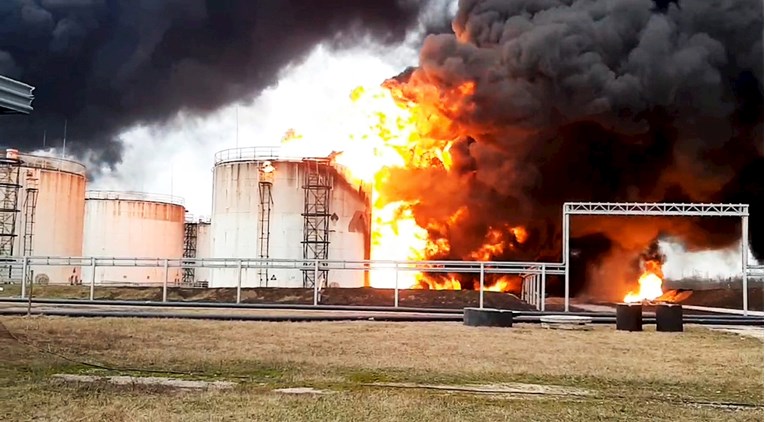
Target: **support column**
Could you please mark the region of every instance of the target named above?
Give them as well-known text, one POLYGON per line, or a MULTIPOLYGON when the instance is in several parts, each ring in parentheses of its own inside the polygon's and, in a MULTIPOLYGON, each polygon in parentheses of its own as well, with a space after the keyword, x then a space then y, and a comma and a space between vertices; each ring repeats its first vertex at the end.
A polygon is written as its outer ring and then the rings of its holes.
POLYGON ((22 274, 21 293, 21 297, 22 299, 26 298, 26 291, 27 287, 26 285, 28 277, 27 270, 28 272, 28 258, 24 256, 22 263, 22 274))
POLYGON ((236 298, 236 302, 237 304, 241 303, 241 292, 242 278, 243 264, 241 259, 240 258, 237 262, 237 277, 236 298))
POLYGON ((162 292, 162 303, 167 302, 167 291, 169 275, 169 260, 165 258, 164 263, 164 276, 162 292))
POLYGON ((540 306, 540 310, 545 312, 546 285, 546 268, 545 264, 542 264, 541 286, 541 290, 540 299, 541 301, 540 306))
POLYGON ((394 307, 398 309, 399 303, 399 273, 398 262, 397 264, 396 262, 394 272, 395 270, 395 276, 394 297, 394 307))
POLYGON ((94 300, 94 289, 96 274, 96 262, 95 258, 91 258, 91 268, 90 281, 89 296, 89 300, 94 300))
POLYGON ((564 275, 564 312, 569 312, 570 302, 570 287, 569 272, 570 268, 569 249, 569 231, 570 217, 564 204, 563 229, 563 253, 564 275))
POLYGON ((481 262, 480 265, 480 275, 479 279, 480 283, 479 292, 479 308, 483 310, 484 300, 484 294, 485 272, 485 267, 483 262, 481 262))
POLYGON ((748 276, 747 272, 748 268, 748 216, 743 216, 741 225, 742 235, 741 245, 742 249, 742 269, 743 311, 744 316, 748 316, 748 276))
POLYGON ((313 305, 316 306, 318 305, 318 289, 319 285, 318 281, 319 267, 319 261, 315 259, 314 264, 314 270, 313 268, 314 276, 313 297, 313 305))

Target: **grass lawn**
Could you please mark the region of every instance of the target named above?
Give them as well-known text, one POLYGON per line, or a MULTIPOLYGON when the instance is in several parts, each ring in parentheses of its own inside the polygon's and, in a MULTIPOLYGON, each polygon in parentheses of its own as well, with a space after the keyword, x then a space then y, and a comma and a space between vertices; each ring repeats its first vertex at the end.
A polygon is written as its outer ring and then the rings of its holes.
POLYGON ((742 421, 763 419, 763 348, 760 340, 688 326, 686 333, 618 332, 609 327, 597 327, 590 332, 549 330, 522 325, 509 329, 465 327, 456 323, 383 323, 365 322, 311 323, 271 323, 33 317, 0 319, 11 334, 0 328, 0 420, 186 421, 235 420, 463 421, 496 418, 501 420, 578 421, 605 420, 742 421), (112 375, 156 376, 235 381, 238 386, 229 390, 186 391, 160 386, 60 382, 50 375, 62 373, 112 375), (584 389, 586 395, 477 392, 449 389, 469 385, 497 385, 519 383, 584 389), (286 394, 273 391, 285 387, 313 387, 327 394, 286 394), (383 383, 410 383, 416 388, 387 386, 383 383), (420 388, 424 384, 450 386, 446 389, 420 388), (117 369, 98 369, 83 363, 91 363, 117 369), (156 373, 134 372, 126 368, 160 371, 156 373), (726 402, 742 405, 731 407, 710 404, 726 402))

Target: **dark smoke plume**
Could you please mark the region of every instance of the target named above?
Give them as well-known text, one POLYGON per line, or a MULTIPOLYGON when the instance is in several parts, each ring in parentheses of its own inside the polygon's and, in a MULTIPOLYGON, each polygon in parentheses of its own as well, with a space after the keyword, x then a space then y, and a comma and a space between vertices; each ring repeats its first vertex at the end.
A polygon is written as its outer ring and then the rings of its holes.
MULTIPOLYGON (((400 42, 417 21, 422 3, 414 0, 330 0, 326 1, 284 0, 4 0, 0 2, 0 74, 19 79, 36 87, 33 113, 30 117, 7 118, 0 122, 0 138, 5 145, 26 148, 40 148, 45 128, 50 142, 60 146, 64 122, 68 118, 68 150, 78 154, 88 151, 99 161, 113 163, 119 160, 122 148, 115 138, 119 131, 135 124, 160 122, 182 111, 199 114, 209 112, 232 102, 250 99, 261 89, 276 81, 280 68, 299 59, 318 43, 326 42, 341 46, 358 43, 364 36, 385 43, 400 42)), ((425 23, 437 30, 440 26, 437 12, 425 23)))
MULTIPOLYGON (((687 0, 654 2, 650 0, 462 0, 453 23, 454 33, 428 36, 421 51, 419 67, 399 76, 409 97, 416 99, 423 86, 434 86, 444 93, 467 82, 475 82, 475 92, 463 98, 459 107, 442 108, 441 112, 456 122, 453 171, 432 170, 430 175, 417 175, 418 186, 388 192, 389 196, 420 199, 414 213, 422 225, 467 206, 469 220, 445 232, 452 247, 447 258, 456 259, 481 245, 488 227, 524 225, 529 231, 529 240, 495 259, 560 259, 561 206, 564 201, 649 201, 750 203, 750 239, 756 258, 763 259, 763 3, 759 0, 687 0)), ((728 247, 741 237, 737 219, 579 218, 572 220, 575 273, 579 275, 578 292, 585 276, 581 266, 590 266, 599 293, 625 293, 622 283, 635 282, 627 268, 646 246, 661 237, 681 240, 689 250, 728 247)))
POLYGON ((653 241, 649 246, 640 256, 641 260, 646 261, 653 261, 663 265, 666 261, 666 256, 660 249, 658 241, 653 241))

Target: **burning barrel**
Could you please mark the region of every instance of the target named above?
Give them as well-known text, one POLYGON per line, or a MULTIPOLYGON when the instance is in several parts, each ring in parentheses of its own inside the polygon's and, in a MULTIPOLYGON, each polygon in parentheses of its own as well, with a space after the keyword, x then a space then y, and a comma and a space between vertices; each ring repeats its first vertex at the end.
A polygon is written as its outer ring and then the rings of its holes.
POLYGON ((656 306, 656 330, 660 332, 683 332, 683 313, 681 304, 665 303, 658 303, 656 306))
POLYGON ((642 331, 642 303, 622 303, 617 304, 616 315, 616 329, 620 331, 642 331))

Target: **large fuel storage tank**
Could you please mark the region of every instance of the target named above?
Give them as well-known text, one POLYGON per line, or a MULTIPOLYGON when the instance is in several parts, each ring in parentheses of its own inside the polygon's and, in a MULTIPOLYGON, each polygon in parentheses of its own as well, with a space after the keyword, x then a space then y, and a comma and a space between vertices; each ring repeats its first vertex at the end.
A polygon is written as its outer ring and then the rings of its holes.
MULTIPOLYGON (((85 221, 83 251, 85 256, 93 257, 181 259, 183 252, 185 210, 182 199, 176 197, 136 192, 87 191, 85 202, 85 221)), ((116 285, 155 284, 164 282, 165 276, 164 268, 97 267, 94 283, 116 285)), ((170 268, 167 281, 172 284, 180 283, 182 271, 178 268, 170 268)), ((90 280, 90 267, 83 267, 83 284, 90 280)))
MULTIPOLYGON (((0 174, 2 204, 0 208, 0 254, 20 256, 82 257, 82 249, 86 179, 86 167, 81 163, 60 158, 27 154, 11 149, 4 151, 0 174)), ((53 283, 62 284, 80 276, 78 267, 31 266, 29 275, 35 283, 42 284, 53 283)), ((3 278, 21 280, 21 271, 11 274, 3 274, 3 278)))
MULTIPOLYGON (((364 189, 347 182, 328 158, 290 158, 279 155, 279 148, 252 147, 227 150, 216 153, 213 174, 213 201, 210 256, 218 258, 262 258, 294 260, 363 260, 369 258, 370 236, 370 201, 364 189)), ((241 274, 243 287, 306 287, 314 285, 316 277, 320 286, 359 287, 369 284, 364 271, 334 270, 314 272, 311 267, 304 269, 244 269, 241 274)), ((237 285, 239 276, 236 270, 213 270, 210 275, 210 287, 231 287, 237 285)))

